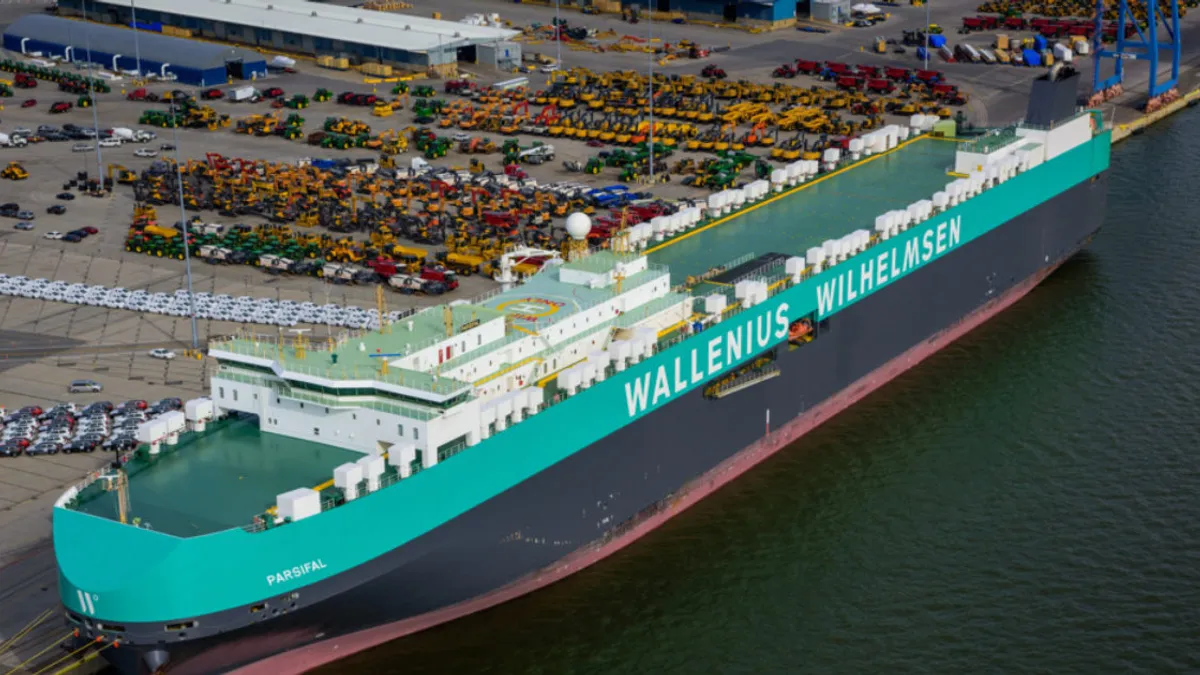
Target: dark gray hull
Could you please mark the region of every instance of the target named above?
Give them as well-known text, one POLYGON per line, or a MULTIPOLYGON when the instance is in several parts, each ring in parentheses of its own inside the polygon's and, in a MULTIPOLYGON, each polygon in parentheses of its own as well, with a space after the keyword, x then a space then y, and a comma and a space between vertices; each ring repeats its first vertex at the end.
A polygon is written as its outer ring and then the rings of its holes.
MULTIPOLYGON (((368 564, 305 588, 289 613, 229 632, 165 644, 173 672, 221 672, 311 643, 423 615, 485 595, 545 569, 589 544, 618 537, 632 524, 665 504, 689 483, 764 439, 768 417, 776 429, 853 387, 888 364, 1045 273, 1078 251, 1097 231, 1105 213, 1107 174, 1101 174, 845 308, 820 325, 815 341, 791 350, 786 343, 775 348, 780 375, 722 399, 706 398, 701 387, 429 533, 368 564)), ((135 644, 106 652, 125 672, 147 672, 142 656, 164 629, 161 625, 127 626, 135 644)), ((198 619, 206 634, 244 624, 247 610, 240 608, 198 619)))

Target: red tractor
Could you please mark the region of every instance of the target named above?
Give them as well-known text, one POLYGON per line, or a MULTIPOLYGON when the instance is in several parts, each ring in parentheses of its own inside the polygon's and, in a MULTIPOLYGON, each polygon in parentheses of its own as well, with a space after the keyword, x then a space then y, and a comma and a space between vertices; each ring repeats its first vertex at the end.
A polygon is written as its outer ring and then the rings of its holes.
POLYGON ((14 79, 14 85, 18 88, 35 88, 39 85, 37 79, 30 75, 25 73, 16 73, 14 79))
POLYGON ((727 75, 725 70, 714 64, 707 64, 701 72, 701 75, 706 78, 717 79, 725 79, 727 75))
POLYGON ((72 103, 64 101, 53 103, 48 112, 56 114, 65 113, 71 110, 73 106, 72 103))
POLYGON ((224 98, 224 93, 221 89, 215 88, 211 88, 203 91, 201 94, 201 98, 205 100, 214 100, 224 98))
POLYGON ((272 87, 263 91, 262 94, 264 98, 276 98, 284 96, 284 90, 278 87, 272 87))
POLYGON ((794 78, 797 74, 795 67, 788 63, 784 63, 776 68, 773 72, 773 77, 778 78, 794 78))

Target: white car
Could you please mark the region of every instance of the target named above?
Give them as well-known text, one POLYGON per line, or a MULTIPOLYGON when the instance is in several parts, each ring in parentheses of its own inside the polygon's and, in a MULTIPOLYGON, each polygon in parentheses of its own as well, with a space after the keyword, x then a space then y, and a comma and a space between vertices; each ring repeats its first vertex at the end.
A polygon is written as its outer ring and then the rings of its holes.
POLYGON ((153 358, 165 360, 171 360, 176 358, 175 352, 162 348, 150 350, 149 355, 153 358))
POLYGON ((94 150, 94 146, 89 143, 78 143, 72 146, 72 152, 88 152, 94 150))
POLYGON ((105 148, 120 147, 122 144, 122 140, 115 138, 106 138, 98 141, 99 147, 105 148))
POLYGON ((44 236, 45 239, 59 240, 63 238, 64 234, 58 231, 49 231, 44 236))
POLYGON ((156 150, 148 148, 143 148, 135 151, 134 155, 138 157, 149 158, 153 158, 158 156, 159 152, 156 150))

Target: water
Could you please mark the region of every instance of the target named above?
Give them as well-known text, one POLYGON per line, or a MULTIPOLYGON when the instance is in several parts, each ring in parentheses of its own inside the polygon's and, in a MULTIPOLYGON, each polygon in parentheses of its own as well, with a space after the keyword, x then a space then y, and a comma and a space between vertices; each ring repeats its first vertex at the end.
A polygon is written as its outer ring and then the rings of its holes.
POLYGON ((1109 217, 1093 246, 1013 308, 633 546, 575 577, 493 610, 407 638, 324 668, 320 673, 580 673, 1200 672, 1200 345, 1200 237, 1197 228, 1200 137, 1188 132, 1200 110, 1115 148, 1109 217))

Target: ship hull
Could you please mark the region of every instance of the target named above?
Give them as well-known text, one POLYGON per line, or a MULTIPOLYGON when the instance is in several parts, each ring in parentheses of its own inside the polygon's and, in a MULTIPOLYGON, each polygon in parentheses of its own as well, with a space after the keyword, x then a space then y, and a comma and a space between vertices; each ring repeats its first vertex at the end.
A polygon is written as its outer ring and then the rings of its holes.
MULTIPOLYGON (((304 588, 302 596, 324 598, 262 623, 203 638, 156 645, 125 644, 104 654, 125 673, 149 673, 146 662, 167 657, 171 673, 257 672, 294 673, 503 602, 578 571, 630 543, 1016 301, 1090 240, 1104 217, 1107 174, 1101 172, 943 257, 846 307, 821 323, 816 340, 793 349, 785 343, 772 348, 780 374, 718 400, 706 396, 701 386, 420 537, 372 561, 304 588)), ((244 623, 245 608, 197 618, 208 631, 244 623)))

